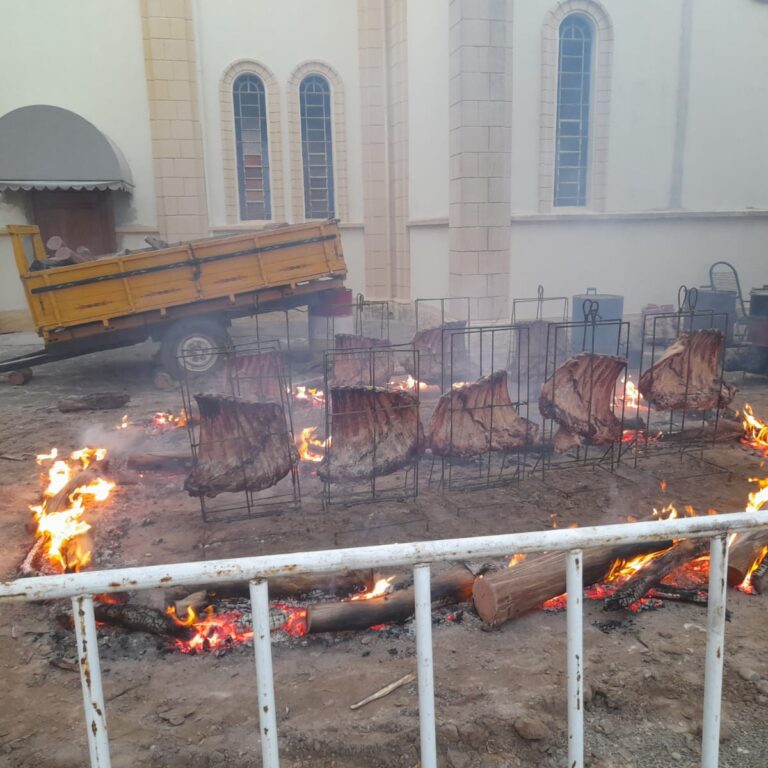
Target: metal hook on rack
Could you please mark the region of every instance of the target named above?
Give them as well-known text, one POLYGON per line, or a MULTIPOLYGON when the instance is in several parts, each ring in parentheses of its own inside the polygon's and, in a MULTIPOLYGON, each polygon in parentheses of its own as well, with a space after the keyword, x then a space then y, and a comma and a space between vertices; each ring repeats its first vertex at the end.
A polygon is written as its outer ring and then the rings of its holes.
POLYGON ((539 284, 537 290, 537 306, 536 319, 541 320, 543 316, 543 312, 544 290, 543 285, 539 284))
POLYGON ((678 291, 678 312, 688 311, 693 312, 697 304, 698 298, 698 289, 695 287, 688 288, 684 285, 681 285, 678 291))
POLYGON ((582 345, 582 349, 586 349, 587 329, 591 324, 593 332, 593 340, 594 338, 594 327, 599 317, 599 302, 592 299, 585 299, 582 305, 582 309, 584 317, 584 323, 582 345))

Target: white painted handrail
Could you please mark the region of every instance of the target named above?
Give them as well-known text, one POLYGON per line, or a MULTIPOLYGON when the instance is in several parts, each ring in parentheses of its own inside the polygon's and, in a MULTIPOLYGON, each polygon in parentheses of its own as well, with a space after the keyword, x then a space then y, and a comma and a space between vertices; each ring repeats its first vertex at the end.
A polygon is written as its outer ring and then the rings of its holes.
POLYGON ((409 565, 414 567, 415 613, 422 768, 437 768, 431 621, 430 563, 548 551, 567 551, 568 727, 568 768, 583 768, 584 764, 582 577, 582 550, 596 547, 711 536, 709 590, 701 768, 718 768, 718 758, 723 663, 728 534, 768 527, 768 510, 669 520, 364 547, 75 573, 0 582, 0 603, 72 598, 91 764, 92 768, 110 768, 110 757, 92 595, 112 592, 238 581, 250 581, 263 768, 279 768, 278 745, 270 635, 268 580, 278 576, 359 568, 384 568, 409 565))

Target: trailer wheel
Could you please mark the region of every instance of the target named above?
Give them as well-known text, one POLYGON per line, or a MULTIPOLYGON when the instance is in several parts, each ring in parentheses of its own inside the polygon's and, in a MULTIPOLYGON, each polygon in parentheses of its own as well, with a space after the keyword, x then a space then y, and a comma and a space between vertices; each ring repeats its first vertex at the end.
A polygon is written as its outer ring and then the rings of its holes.
POLYGON ((216 370, 221 364, 223 360, 221 352, 231 344, 226 328, 214 320, 203 318, 175 323, 162 337, 159 356, 162 368, 177 379, 186 374, 208 374, 216 370))

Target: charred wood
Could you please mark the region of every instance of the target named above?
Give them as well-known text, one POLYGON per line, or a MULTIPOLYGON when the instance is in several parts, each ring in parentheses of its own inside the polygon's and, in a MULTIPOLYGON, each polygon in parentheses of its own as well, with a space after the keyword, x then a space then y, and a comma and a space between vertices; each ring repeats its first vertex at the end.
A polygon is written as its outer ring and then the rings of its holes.
POLYGON ((734 587, 742 584, 754 562, 760 557, 768 543, 768 531, 762 530, 747 534, 738 534, 729 549, 727 577, 728 585, 734 587))
POLYGON ((130 395, 126 393, 114 392, 102 392, 82 395, 64 397, 59 401, 57 406, 59 411, 63 413, 97 410, 107 410, 120 408, 127 404, 130 400, 130 395))
MULTIPOLYGON (((413 615, 415 594, 414 587, 409 587, 379 598, 331 603, 321 603, 309 607, 307 620, 309 633, 339 631, 362 630, 381 624, 402 623, 413 615)), ((442 605, 463 602, 470 599, 475 576, 463 566, 451 569, 441 574, 434 575, 431 584, 432 604, 442 605)))
POLYGON ((667 551, 652 560, 634 574, 611 596, 604 601, 605 609, 611 611, 627 608, 647 594, 650 589, 656 587, 668 575, 680 567, 706 553, 709 549, 709 541, 705 539, 689 539, 674 543, 667 551))
MULTIPOLYGON (((496 626, 540 607, 544 602, 563 593, 566 588, 566 574, 567 552, 530 555, 513 567, 494 572, 476 580, 473 591, 474 605, 480 617, 489 625, 496 626)), ((645 552, 656 550, 665 545, 657 543, 644 543, 630 546, 597 548, 585 551, 583 557, 583 579, 585 586, 603 578, 615 560, 629 558, 645 552)))

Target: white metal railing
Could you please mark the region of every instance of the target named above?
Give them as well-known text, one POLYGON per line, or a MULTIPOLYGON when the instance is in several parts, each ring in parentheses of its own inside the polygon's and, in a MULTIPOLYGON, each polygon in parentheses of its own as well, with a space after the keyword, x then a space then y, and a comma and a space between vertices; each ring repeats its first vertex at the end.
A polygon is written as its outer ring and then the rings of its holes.
POLYGON ((754 513, 738 513, 670 520, 387 545, 97 571, 22 579, 0 583, 0 602, 72 598, 90 756, 91 768, 110 768, 110 755, 96 634, 93 594, 241 580, 250 583, 263 768, 278 768, 279 762, 270 633, 268 579, 276 576, 370 567, 378 569, 412 564, 414 572, 421 763, 422 768, 437 768, 431 621, 430 563, 435 562, 548 551, 567 551, 567 632, 568 768, 584 768, 583 692, 584 688, 582 606, 583 595, 582 550, 600 546, 711 536, 709 588, 701 764, 703 768, 717 768, 718 762, 729 534, 768 527, 768 510, 754 513))

